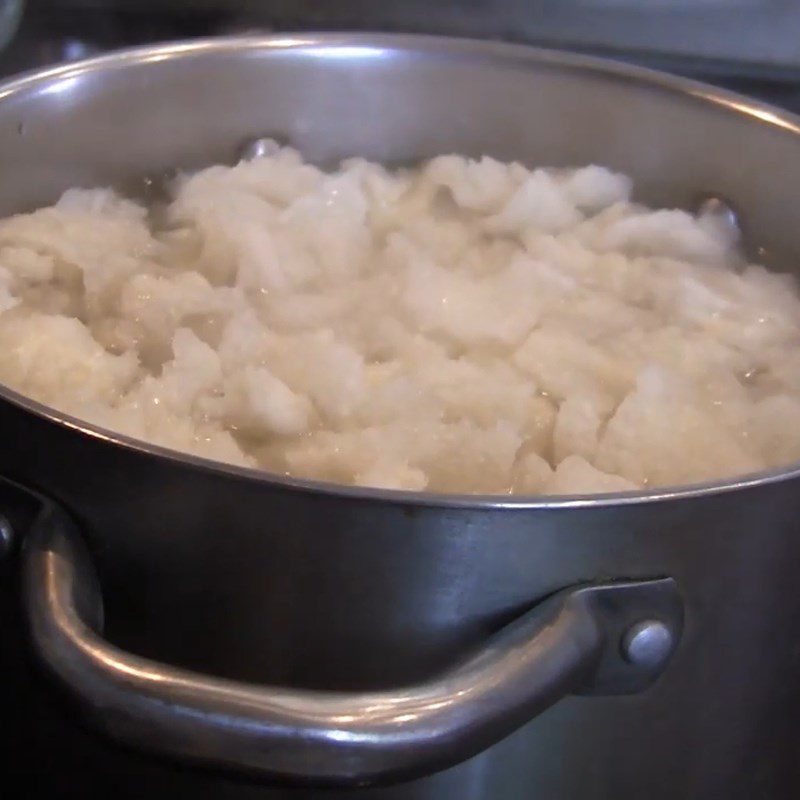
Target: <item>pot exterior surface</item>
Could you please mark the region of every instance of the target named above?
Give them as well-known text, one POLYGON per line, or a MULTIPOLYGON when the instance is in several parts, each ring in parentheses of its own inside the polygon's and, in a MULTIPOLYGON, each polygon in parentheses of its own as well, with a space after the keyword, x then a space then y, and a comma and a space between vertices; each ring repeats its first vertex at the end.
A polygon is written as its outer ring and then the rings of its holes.
MULTIPOLYGON (((800 796, 797 721, 800 717, 800 594, 795 583, 800 557, 800 493, 796 477, 692 496, 616 504, 555 504, 536 507, 421 503, 293 487, 108 442, 4 400, 0 406, 0 473, 52 496, 73 513, 92 551, 105 595, 108 639, 136 653, 219 676, 285 686, 354 691, 409 685, 427 678, 482 641, 491 631, 554 591, 585 582, 672 576, 686 604, 684 636, 664 675, 645 693, 624 697, 568 697, 495 747, 455 768, 411 783, 359 790, 292 789, 250 784, 98 749, 92 738, 76 732, 61 767, 82 757, 100 775, 124 776, 123 796, 137 796, 152 782, 209 797, 515 800, 776 799, 800 796)), ((729 197, 775 264, 793 257, 792 193, 800 181, 800 141, 793 120, 703 87, 595 62, 511 47, 415 38, 341 37, 239 41, 167 47, 59 71, 46 81, 28 79, 0 97, 0 209, 4 214, 53 200, 67 186, 111 184, 134 190, 141 178, 232 159, 244 141, 266 135, 287 140, 322 163, 353 155, 403 163, 450 151, 552 165, 599 163, 631 173, 648 203, 689 205, 705 193, 729 197)), ((59 726, 42 715, 21 722, 24 747, 35 752, 59 726)), ((42 705, 34 683, 20 697, 42 705)))

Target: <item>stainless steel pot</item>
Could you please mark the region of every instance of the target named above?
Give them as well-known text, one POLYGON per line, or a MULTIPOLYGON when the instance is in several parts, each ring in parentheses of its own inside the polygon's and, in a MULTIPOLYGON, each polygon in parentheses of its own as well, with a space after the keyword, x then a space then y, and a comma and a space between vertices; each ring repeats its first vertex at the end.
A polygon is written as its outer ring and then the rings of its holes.
MULTIPOLYGON (((800 645, 800 495, 796 468, 703 487, 616 497, 527 499, 458 497, 352 489, 284 479, 175 454, 92 428, 1 390, 0 506, 9 519, 8 538, 25 542, 7 562, 6 595, 22 561, 24 607, 18 614, 5 596, 4 614, 29 634, 35 655, 83 719, 125 746, 200 766, 195 770, 113 750, 58 721, 6 641, 7 677, 22 720, 6 773, 35 774, 23 754, 37 751, 53 729, 71 732, 49 786, 82 774, 86 785, 111 768, 117 796, 140 796, 155 784, 205 797, 429 798, 571 800, 793 798, 799 795, 800 645)), ((307 36, 221 40, 135 50, 42 73, 0 86, 0 213, 51 201, 67 186, 106 184, 142 189, 141 178, 233 158, 243 143, 264 134, 288 140, 321 163, 354 154, 403 163, 448 151, 558 165, 600 162, 634 175, 643 201, 687 206, 706 194, 728 196, 742 214, 748 239, 770 263, 790 265, 800 239, 793 227, 795 186, 800 185, 800 119, 702 85, 593 59, 496 44, 412 37, 307 36)))

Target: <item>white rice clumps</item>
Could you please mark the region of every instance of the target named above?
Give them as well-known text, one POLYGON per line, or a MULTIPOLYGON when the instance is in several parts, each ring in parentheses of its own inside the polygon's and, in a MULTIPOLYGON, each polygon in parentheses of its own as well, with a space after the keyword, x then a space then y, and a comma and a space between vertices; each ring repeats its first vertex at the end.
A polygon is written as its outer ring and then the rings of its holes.
POLYGON ((229 168, 216 166, 174 181, 169 205, 149 210, 106 189, 67 191, 55 206, 0 221, 0 381, 37 400, 105 428, 181 451, 279 473, 349 484, 445 492, 560 494, 620 491, 722 478, 800 459, 800 301, 794 281, 743 261, 734 232, 712 216, 645 208, 630 201, 631 180, 599 167, 554 171, 450 155, 433 159, 417 169, 393 171, 363 160, 349 160, 331 174, 303 162, 297 151, 274 145, 267 156, 229 168))

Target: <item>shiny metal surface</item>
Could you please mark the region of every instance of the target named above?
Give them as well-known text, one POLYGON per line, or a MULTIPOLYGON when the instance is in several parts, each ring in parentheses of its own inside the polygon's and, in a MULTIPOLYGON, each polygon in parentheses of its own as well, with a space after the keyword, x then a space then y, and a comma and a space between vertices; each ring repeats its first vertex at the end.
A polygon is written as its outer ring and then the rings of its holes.
POLYGON ((492 745, 572 691, 622 693, 642 690, 659 675, 681 631, 681 605, 670 579, 563 590, 505 626, 460 662, 418 685, 377 692, 337 693, 252 685, 207 676, 131 655, 104 641, 96 630, 103 606, 89 558, 65 516, 49 509, 31 530, 26 540, 25 593, 35 648, 43 662, 102 731, 124 742, 160 753, 286 778, 361 785, 379 780, 417 777, 458 763, 492 745), (620 659, 620 634, 636 615, 660 613, 663 619, 649 622, 629 643, 630 665, 620 659), (652 642, 655 628, 670 636, 666 647, 652 642))
POLYGON ((662 620, 646 620, 636 624, 626 633, 622 643, 622 654, 633 665, 657 668, 664 664, 671 654, 675 646, 674 634, 662 620))
POLYGON ((14 532, 9 521, 4 517, 0 515, 0 559, 4 558, 10 555, 12 551, 14 543, 14 532))
MULTIPOLYGON (((795 468, 704 487, 607 498, 459 498, 347 489, 287 480, 168 454, 77 423, 4 391, 0 392, 0 473, 50 494, 71 513, 87 543, 104 594, 107 641, 138 656, 221 678, 309 691, 370 692, 427 682, 480 649, 492 633, 565 586, 668 575, 676 580, 686 607, 681 645, 656 684, 631 697, 567 696, 510 736, 459 766, 395 786, 340 791, 243 784, 222 774, 190 771, 120 753, 73 731, 49 706, 37 719, 22 713, 15 731, 20 753, 51 752, 59 767, 49 771, 11 759, 2 767, 55 796, 64 775, 131 798, 145 796, 158 781, 178 796, 271 800, 532 800, 680 800, 791 798, 800 795, 797 721, 800 717, 800 602, 796 574, 800 558, 800 480, 795 468)), ((302 36, 195 43, 146 49, 52 71, 0 86, 0 213, 52 200, 69 185, 114 185, 144 192, 141 178, 235 158, 243 142, 268 135, 290 142, 321 163, 354 154, 402 164, 447 151, 558 165, 600 162, 633 175, 641 201, 693 208, 700 196, 728 197, 747 224, 747 246, 765 249, 769 263, 791 269, 800 263, 794 196, 800 181, 800 125, 794 116, 706 86, 590 59, 493 44, 390 36, 302 36)), ((31 684, 24 700, 40 704, 41 687, 31 684)), ((28 671, 13 672, 22 686, 28 671)))
POLYGON ((717 196, 712 196, 703 200, 698 209, 700 213, 713 217, 721 225, 729 229, 734 235, 738 236, 741 232, 741 224, 738 213, 732 207, 729 201, 717 196))
POLYGON ((260 158, 275 154, 276 149, 274 140, 267 138, 261 137, 246 142, 241 149, 240 156, 243 160, 251 160, 256 158, 260 158))

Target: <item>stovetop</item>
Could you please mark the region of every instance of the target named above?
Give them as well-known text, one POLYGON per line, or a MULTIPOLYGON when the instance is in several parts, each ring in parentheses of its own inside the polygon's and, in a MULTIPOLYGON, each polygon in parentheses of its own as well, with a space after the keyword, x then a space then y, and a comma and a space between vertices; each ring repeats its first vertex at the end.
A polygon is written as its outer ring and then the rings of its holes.
MULTIPOLYGON (((485 34, 492 38, 559 46, 613 57, 681 74, 731 89, 795 111, 800 112, 800 70, 770 68, 744 60, 709 59, 680 53, 678 46, 671 51, 636 48, 592 46, 577 35, 556 40, 540 36, 523 26, 503 31, 491 26, 468 26, 453 17, 434 18, 431 24, 423 23, 424 15, 415 17, 365 12, 359 15, 327 14, 319 12, 320 4, 270 2, 260 3, 258 13, 253 13, 253 4, 245 2, 163 2, 155 6, 147 2, 134 4, 98 0, 37 2, 24 5, 19 25, 10 42, 0 52, 0 75, 5 76, 126 46, 220 34, 311 29, 330 29, 397 30, 478 35, 485 34)), ((326 7, 331 10, 348 7, 353 3, 333 2, 326 7)), ((501 0, 485 0, 482 5, 497 3, 501 0)), ((464 6, 476 7, 482 3, 470 2, 464 6)))

